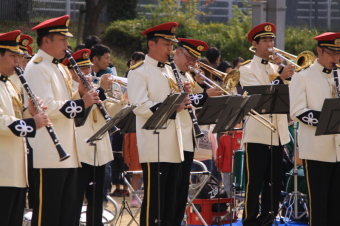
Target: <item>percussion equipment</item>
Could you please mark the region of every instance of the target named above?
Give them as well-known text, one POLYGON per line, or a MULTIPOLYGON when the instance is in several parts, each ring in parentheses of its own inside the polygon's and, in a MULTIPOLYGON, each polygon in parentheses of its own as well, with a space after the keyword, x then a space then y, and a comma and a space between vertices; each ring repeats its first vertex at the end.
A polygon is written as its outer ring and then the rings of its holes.
POLYGON ((245 169, 244 171, 245 165, 245 159, 244 161, 245 155, 245 151, 242 149, 237 149, 235 150, 234 151, 234 164, 233 168, 234 170, 234 182, 233 184, 236 191, 244 191, 246 190, 245 179, 245 169))
MULTIPOLYGON (((103 209, 102 220, 103 225, 106 226, 111 226, 115 225, 113 223, 117 216, 118 216, 119 208, 119 207, 116 201, 109 196, 107 196, 108 203, 107 204, 103 209)), ((86 226, 86 216, 87 204, 83 205, 81 214, 80 219, 79 225, 82 226, 86 226)))
MULTIPOLYGON (((306 179, 304 174, 304 170, 303 166, 299 166, 297 167, 298 171, 298 191, 304 194, 307 194, 307 188, 306 179)), ((293 170, 291 170, 290 173, 287 174, 286 185, 285 191, 288 193, 290 193, 295 190, 294 189, 293 170)))

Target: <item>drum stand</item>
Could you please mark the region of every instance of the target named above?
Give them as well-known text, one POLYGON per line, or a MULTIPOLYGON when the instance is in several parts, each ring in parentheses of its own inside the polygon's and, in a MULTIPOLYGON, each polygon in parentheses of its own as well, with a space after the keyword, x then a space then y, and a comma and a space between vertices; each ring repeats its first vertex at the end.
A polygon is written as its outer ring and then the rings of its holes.
MULTIPOLYGON (((123 213, 125 209, 131 217, 134 222, 138 225, 139 225, 134 217, 134 216, 131 210, 125 197, 127 196, 125 195, 123 195, 123 199, 121 207, 120 212, 117 219, 115 223, 115 225, 118 225, 119 217, 121 220, 119 223, 120 226, 123 216, 123 213)), ((124 171, 122 174, 122 178, 125 178, 124 171)))
POLYGON ((294 190, 289 194, 287 194, 287 198, 285 200, 289 199, 288 200, 289 205, 287 208, 286 216, 288 211, 291 211, 291 208, 294 203, 294 214, 290 213, 288 219, 290 219, 293 215, 293 219, 298 220, 305 216, 309 217, 309 212, 305 200, 303 200, 304 212, 299 215, 298 210, 298 196, 302 196, 302 193, 298 191, 298 178, 297 159, 297 148, 298 150, 297 141, 297 123, 295 120, 293 124, 294 132, 293 136, 294 152, 294 159, 293 164, 294 162, 293 173, 292 173, 294 180, 293 185, 294 183, 294 190), (292 198, 293 195, 293 200, 292 198))

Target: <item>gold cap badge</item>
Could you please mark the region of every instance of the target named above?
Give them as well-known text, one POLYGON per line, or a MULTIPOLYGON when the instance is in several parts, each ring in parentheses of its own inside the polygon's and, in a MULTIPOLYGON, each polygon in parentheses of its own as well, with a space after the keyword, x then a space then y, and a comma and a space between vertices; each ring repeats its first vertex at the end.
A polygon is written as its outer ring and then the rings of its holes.
POLYGON ((267 24, 264 28, 264 31, 272 31, 272 29, 271 25, 267 24))

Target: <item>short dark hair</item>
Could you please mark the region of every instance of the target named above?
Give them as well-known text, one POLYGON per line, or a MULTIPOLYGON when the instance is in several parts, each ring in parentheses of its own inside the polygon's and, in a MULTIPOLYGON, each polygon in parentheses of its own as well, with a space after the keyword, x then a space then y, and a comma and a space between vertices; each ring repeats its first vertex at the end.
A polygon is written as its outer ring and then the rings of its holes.
POLYGON ((75 48, 74 52, 75 51, 76 52, 82 49, 86 48, 85 45, 86 44, 78 44, 75 48))
POLYGON ((85 48, 90 49, 97 44, 102 44, 102 42, 99 37, 95 36, 96 35, 92 35, 90 36, 86 39, 84 44, 85 46, 85 48))
POLYGON ((219 56, 220 58, 220 52, 216 47, 212 47, 208 49, 206 53, 206 57, 209 61, 211 64, 216 62, 218 58, 219 56))
POLYGON ((241 63, 245 61, 244 60, 242 57, 238 57, 234 59, 232 63, 233 64, 233 68, 235 68, 240 61, 241 63))
POLYGON ((133 53, 131 57, 132 58, 128 60, 127 65, 129 67, 130 67, 130 63, 132 60, 137 61, 144 60, 145 58, 145 54, 142 52, 137 51, 133 53))
POLYGON ((46 37, 50 38, 53 42, 54 38, 54 36, 58 33, 51 33, 47 34, 43 36, 37 36, 37 46, 40 48, 41 47, 43 38, 46 37))
POLYGON ((160 38, 161 37, 152 37, 154 38, 147 39, 147 49, 149 49, 148 41, 149 42, 150 41, 154 41, 156 44, 160 38))
POLYGON ((230 62, 226 61, 221 62, 218 66, 217 69, 218 70, 224 73, 227 68, 232 68, 232 64, 231 66, 230 62))
POLYGON ((98 57, 99 61, 101 57, 102 56, 106 53, 110 53, 112 52, 110 48, 109 47, 102 44, 98 44, 94 45, 91 49, 90 59, 92 62, 93 58, 94 57, 98 57))

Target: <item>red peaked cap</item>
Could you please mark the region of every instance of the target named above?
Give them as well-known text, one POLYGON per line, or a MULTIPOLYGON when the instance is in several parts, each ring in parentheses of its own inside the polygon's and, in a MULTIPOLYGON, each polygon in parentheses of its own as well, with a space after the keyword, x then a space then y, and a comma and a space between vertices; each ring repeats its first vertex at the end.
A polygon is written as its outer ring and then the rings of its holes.
POLYGON ((336 51, 340 51, 340 33, 331 32, 327 32, 322 34, 321 34, 313 38, 313 39, 318 41, 318 46, 320 47, 324 47, 331 50, 336 51))
POLYGON ((209 47, 207 43, 203 41, 191 39, 179 38, 178 39, 179 42, 178 45, 188 50, 188 52, 192 55, 197 58, 201 57, 201 51, 205 51, 208 50, 209 47))
POLYGON ((18 45, 18 43, 20 39, 20 35, 21 31, 20 30, 16 30, 6 33, 0 34, 0 49, 5 49, 15 53, 22 54, 23 54, 18 45))
POLYGON ((31 46, 27 46, 27 49, 28 55, 27 55, 23 57, 31 58, 33 55, 33 51, 31 46))
POLYGON ((22 34, 21 36, 20 34, 20 39, 18 43, 19 47, 24 53, 25 55, 29 55, 28 49, 27 47, 31 44, 33 43, 33 39, 32 37, 28 35, 22 34))
POLYGON ((267 22, 258 25, 251 29, 248 34, 248 41, 251 42, 257 38, 260 37, 275 37, 276 27, 274 24, 267 22))
POLYGON ((174 42, 178 42, 178 41, 175 36, 175 32, 178 27, 178 23, 176 22, 170 22, 162 24, 149 28, 142 32, 142 35, 147 36, 147 38, 148 40, 155 37, 160 37, 174 42))
MULTIPOLYGON (((78 66, 81 67, 86 67, 91 66, 93 65, 89 58, 91 51, 90 49, 82 49, 72 54, 72 56, 77 63, 78 66)), ((72 65, 70 63, 68 58, 65 58, 62 63, 64 65, 71 69, 72 67, 72 65)))
POLYGON ((38 30, 37 31, 38 36, 44 36, 51 33, 56 33, 69 37, 73 37, 73 35, 68 31, 69 21, 69 15, 65 15, 57 18, 53 18, 45 21, 32 28, 32 31, 38 30))

